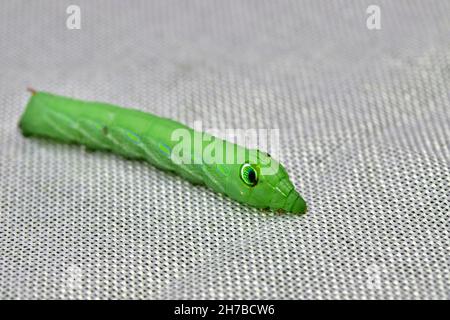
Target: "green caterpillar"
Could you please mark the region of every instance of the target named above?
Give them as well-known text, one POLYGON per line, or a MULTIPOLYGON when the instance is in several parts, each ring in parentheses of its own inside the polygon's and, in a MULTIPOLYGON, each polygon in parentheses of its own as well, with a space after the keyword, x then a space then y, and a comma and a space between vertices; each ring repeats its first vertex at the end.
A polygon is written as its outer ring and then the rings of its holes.
POLYGON ((194 130, 180 123, 137 110, 123 108, 109 104, 96 102, 87 102, 31 90, 32 95, 22 116, 19 125, 24 136, 37 136, 51 138, 67 143, 81 144, 92 150, 107 150, 134 159, 142 159, 161 169, 174 172, 195 184, 204 184, 215 191, 222 193, 237 201, 258 208, 298 214, 305 213, 307 209, 306 203, 295 189, 283 167, 266 153, 257 150, 244 148, 238 145, 194 130), (179 143, 183 135, 204 135, 199 146, 179 143), (202 161, 201 155, 209 149, 214 161, 202 161), (275 171, 267 173, 267 168, 276 168, 275 171))

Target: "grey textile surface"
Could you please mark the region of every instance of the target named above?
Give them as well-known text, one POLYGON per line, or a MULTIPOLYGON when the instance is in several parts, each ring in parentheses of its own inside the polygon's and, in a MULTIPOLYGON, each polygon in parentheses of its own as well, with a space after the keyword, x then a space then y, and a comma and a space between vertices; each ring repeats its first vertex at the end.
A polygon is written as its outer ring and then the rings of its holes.
POLYGON ((450 176, 450 1, 361 1, 69 1, 1 1, 0 8, 0 298, 146 298, 153 299, 256 298, 299 299, 450 298, 449 256, 450 176), (29 95, 26 86, 74 97, 135 107, 189 124, 200 119, 206 127, 229 128, 280 128, 283 163, 310 206, 308 215, 300 217, 276 216, 243 206, 217 194, 139 162, 129 161, 108 153, 85 152, 82 148, 22 137, 16 126, 29 95), (74 3, 81 7, 81 30, 66 29, 66 7, 74 3), (366 29, 366 8, 373 3, 381 7, 381 30, 366 29))

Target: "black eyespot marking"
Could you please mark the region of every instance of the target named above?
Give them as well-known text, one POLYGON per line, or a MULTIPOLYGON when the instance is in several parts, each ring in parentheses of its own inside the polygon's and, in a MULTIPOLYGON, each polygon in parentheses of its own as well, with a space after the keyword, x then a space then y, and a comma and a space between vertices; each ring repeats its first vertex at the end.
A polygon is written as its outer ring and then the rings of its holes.
POLYGON ((240 176, 243 182, 249 186, 255 186, 258 182, 258 174, 257 170, 253 166, 248 163, 246 163, 242 165, 240 172, 240 176))
POLYGON ((253 183, 256 182, 256 174, 254 170, 250 170, 248 174, 248 177, 249 181, 253 183))

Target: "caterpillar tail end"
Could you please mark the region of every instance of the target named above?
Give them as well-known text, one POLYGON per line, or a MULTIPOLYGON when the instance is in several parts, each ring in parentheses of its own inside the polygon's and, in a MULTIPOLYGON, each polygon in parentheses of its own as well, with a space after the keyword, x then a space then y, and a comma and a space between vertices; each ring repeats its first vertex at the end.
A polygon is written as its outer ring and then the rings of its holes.
POLYGON ((32 134, 24 123, 25 114, 26 115, 33 97, 34 96, 37 94, 37 91, 34 89, 30 87, 27 87, 26 90, 31 93, 31 96, 24 113, 21 117, 18 124, 18 127, 21 131, 23 135, 23 136, 27 137, 32 136, 32 134))
POLYGON ((30 87, 27 87, 26 90, 32 94, 30 95, 34 95, 38 92, 36 90, 30 87))

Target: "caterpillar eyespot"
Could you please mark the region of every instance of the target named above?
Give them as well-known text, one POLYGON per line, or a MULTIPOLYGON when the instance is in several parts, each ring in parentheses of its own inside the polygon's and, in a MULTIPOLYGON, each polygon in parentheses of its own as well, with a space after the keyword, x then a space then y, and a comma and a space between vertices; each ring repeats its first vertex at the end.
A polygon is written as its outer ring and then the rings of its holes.
MULTIPOLYGON (((215 138, 201 141, 199 150, 189 148, 183 158, 193 162, 175 161, 179 158, 177 141, 173 139, 173 133, 180 129, 192 136, 202 134, 180 123, 136 110, 123 108, 105 103, 82 101, 28 89, 32 94, 18 125, 25 137, 32 136, 52 138, 61 142, 81 144, 90 150, 108 150, 128 158, 144 160, 160 169, 173 172, 195 184, 203 184, 215 191, 225 194, 235 200, 253 207, 298 214, 305 213, 307 209, 306 203, 291 183, 285 169, 273 158, 268 153, 247 149, 230 142, 215 138), (229 159, 229 150, 243 150, 246 157, 231 163, 226 162, 197 162, 206 151, 217 150, 224 151, 224 158, 229 159), (256 151, 256 157, 248 156, 252 151, 256 151), (266 166, 277 170, 263 171, 266 166)), ((230 158, 235 159, 233 152, 230 158)))
POLYGON ((258 182, 258 174, 257 169, 252 167, 252 165, 248 163, 244 163, 241 167, 240 174, 240 176, 243 182, 247 185, 252 187, 256 185, 258 182))

